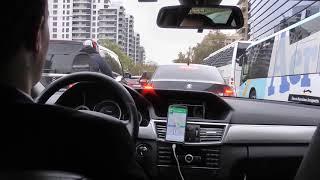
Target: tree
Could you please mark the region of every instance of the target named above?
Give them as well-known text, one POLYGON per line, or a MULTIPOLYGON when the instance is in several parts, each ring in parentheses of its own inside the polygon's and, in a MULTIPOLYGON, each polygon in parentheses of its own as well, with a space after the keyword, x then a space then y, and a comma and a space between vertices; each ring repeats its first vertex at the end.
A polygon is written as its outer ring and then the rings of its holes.
POLYGON ((193 57, 193 51, 191 47, 189 47, 188 52, 187 50, 186 54, 184 54, 181 52, 179 52, 178 57, 179 58, 172 61, 175 63, 192 63, 193 57))
POLYGON ((132 67, 129 72, 131 73, 129 74, 136 75, 140 75, 144 72, 152 72, 152 73, 156 70, 157 66, 155 65, 139 64, 137 64, 133 66, 132 67))
POLYGON ((104 40, 99 40, 99 44, 112 51, 116 54, 117 54, 121 63, 123 67, 124 71, 129 71, 130 67, 132 67, 134 65, 133 60, 131 60, 129 56, 128 57, 119 46, 111 41, 107 39, 102 39, 104 40))
POLYGON ((200 64, 204 61, 202 60, 207 57, 212 53, 218 50, 224 46, 224 41, 227 37, 226 35, 218 31, 214 32, 211 32, 203 38, 203 40, 194 47, 189 47, 188 51, 184 54, 181 52, 179 52, 178 57, 179 58, 172 61, 176 63, 180 62, 184 63, 188 62, 196 64, 200 64))
POLYGON ((135 64, 133 60, 128 56, 123 51, 118 45, 110 41, 110 40, 105 39, 103 40, 99 40, 99 44, 112 51, 116 54, 117 54, 125 72, 128 72, 133 75, 140 75, 145 71, 150 72, 154 72, 157 66, 155 65, 137 64, 135 64))

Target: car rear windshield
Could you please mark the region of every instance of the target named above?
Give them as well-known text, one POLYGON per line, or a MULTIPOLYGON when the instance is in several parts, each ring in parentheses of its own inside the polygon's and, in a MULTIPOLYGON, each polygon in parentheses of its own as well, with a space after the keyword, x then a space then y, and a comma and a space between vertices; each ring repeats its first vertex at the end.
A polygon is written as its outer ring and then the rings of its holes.
POLYGON ((161 65, 163 66, 159 66, 154 75, 152 79, 154 80, 163 79, 167 79, 171 80, 175 79, 180 80, 185 80, 204 81, 213 81, 217 82, 224 83, 224 81, 217 69, 214 67, 210 66, 196 65, 198 66, 192 65, 189 66, 185 65, 161 65))

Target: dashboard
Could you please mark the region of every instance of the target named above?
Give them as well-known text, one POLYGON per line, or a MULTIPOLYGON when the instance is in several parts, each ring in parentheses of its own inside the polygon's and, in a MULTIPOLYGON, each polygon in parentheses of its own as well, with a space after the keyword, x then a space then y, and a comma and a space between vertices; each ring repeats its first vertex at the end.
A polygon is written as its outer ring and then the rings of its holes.
MULTIPOLYGON (((141 118, 138 138, 136 144, 136 156, 137 160, 151 179, 180 179, 175 158, 172 147, 173 143, 165 140, 168 106, 173 105, 182 105, 188 108, 185 138, 185 143, 176 143, 176 155, 183 175, 187 180, 199 179, 203 180, 210 179, 293 179, 314 132, 319 122, 320 108, 315 106, 310 106, 290 103, 261 100, 252 100, 236 98, 221 98, 213 94, 205 92, 180 91, 172 90, 158 90, 148 91, 140 90, 136 91, 127 87, 135 102, 141 118)), ((126 110, 115 93, 111 92, 99 85, 90 83, 79 83, 61 95, 55 104, 76 108, 87 108, 91 110, 98 111, 123 119, 127 118, 126 110)))

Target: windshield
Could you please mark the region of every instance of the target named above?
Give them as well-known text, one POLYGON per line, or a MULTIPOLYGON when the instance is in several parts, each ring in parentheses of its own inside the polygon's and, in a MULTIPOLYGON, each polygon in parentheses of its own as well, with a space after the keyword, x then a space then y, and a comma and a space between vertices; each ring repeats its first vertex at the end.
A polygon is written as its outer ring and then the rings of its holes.
MULTIPOLYGON (((243 98, 260 99, 293 102, 316 105, 320 105, 320 86, 317 85, 320 80, 320 62, 319 58, 320 34, 320 1, 301 1, 223 0, 221 4, 240 7, 244 16, 244 27, 236 30, 207 30, 199 31, 195 29, 162 29, 156 25, 159 10, 163 7, 181 4, 178 0, 167 1, 161 0, 157 2, 145 3, 132 0, 49 0, 49 26, 51 39, 43 76, 42 83, 46 86, 56 79, 68 74, 81 71, 92 71, 110 75, 121 82, 136 88, 142 88, 148 84, 155 88, 160 87, 159 81, 169 79, 171 83, 163 81, 160 86, 169 89, 177 89, 178 85, 174 81, 191 81, 198 82, 197 87, 204 87, 195 90, 206 91, 208 85, 200 85, 199 83, 214 84, 223 84, 231 89, 236 97, 243 98)), ((224 13, 232 14, 232 11, 218 11, 206 12, 206 16, 220 23, 228 22, 224 13)), ((202 8, 192 8, 188 14, 199 13, 202 8)), ((185 88, 186 84, 181 84, 180 88, 185 88)))
POLYGON ((219 73, 217 69, 211 66, 189 65, 190 66, 183 64, 179 64, 177 65, 165 65, 159 66, 157 70, 152 78, 152 80, 156 81, 159 80, 183 80, 191 82, 194 81, 212 81, 220 83, 224 83, 220 73, 219 73))

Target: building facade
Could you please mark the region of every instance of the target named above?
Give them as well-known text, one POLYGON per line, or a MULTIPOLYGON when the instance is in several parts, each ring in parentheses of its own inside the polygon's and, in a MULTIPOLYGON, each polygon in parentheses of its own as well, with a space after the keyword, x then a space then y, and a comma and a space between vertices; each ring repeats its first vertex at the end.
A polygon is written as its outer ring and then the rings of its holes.
MULTIPOLYGON (((83 41, 89 39, 100 40, 107 39, 119 45, 119 46, 130 58, 136 62, 141 62, 142 60, 137 58, 138 56, 135 51, 136 47, 134 32, 134 17, 131 15, 126 15, 124 7, 119 4, 110 4, 109 0, 49 0, 48 2, 50 15, 49 20, 49 24, 50 38, 53 40, 68 40, 83 41)), ((139 36, 139 42, 140 40, 140 34, 139 36)))
POLYGON ((73 5, 73 1, 71 0, 49 0, 48 3, 50 16, 49 17, 49 22, 50 38, 53 39, 57 39, 72 40, 72 26, 73 18, 72 20, 73 12, 72 13, 73 5))
POLYGON ((135 43, 134 52, 135 56, 134 58, 136 63, 140 63, 141 64, 145 62, 145 52, 144 48, 140 45, 140 34, 136 33, 135 32, 134 38, 135 36, 135 43))
POLYGON ((273 34, 285 28, 306 18, 316 13, 320 12, 320 1, 291 0, 287 1, 271 0, 266 1, 264 0, 248 0, 248 14, 249 40, 258 40, 273 34))
POLYGON ((244 26, 241 28, 237 30, 237 33, 242 37, 241 40, 248 40, 249 38, 248 34, 249 30, 248 25, 248 0, 239 0, 237 4, 240 7, 243 14, 244 20, 244 26))

